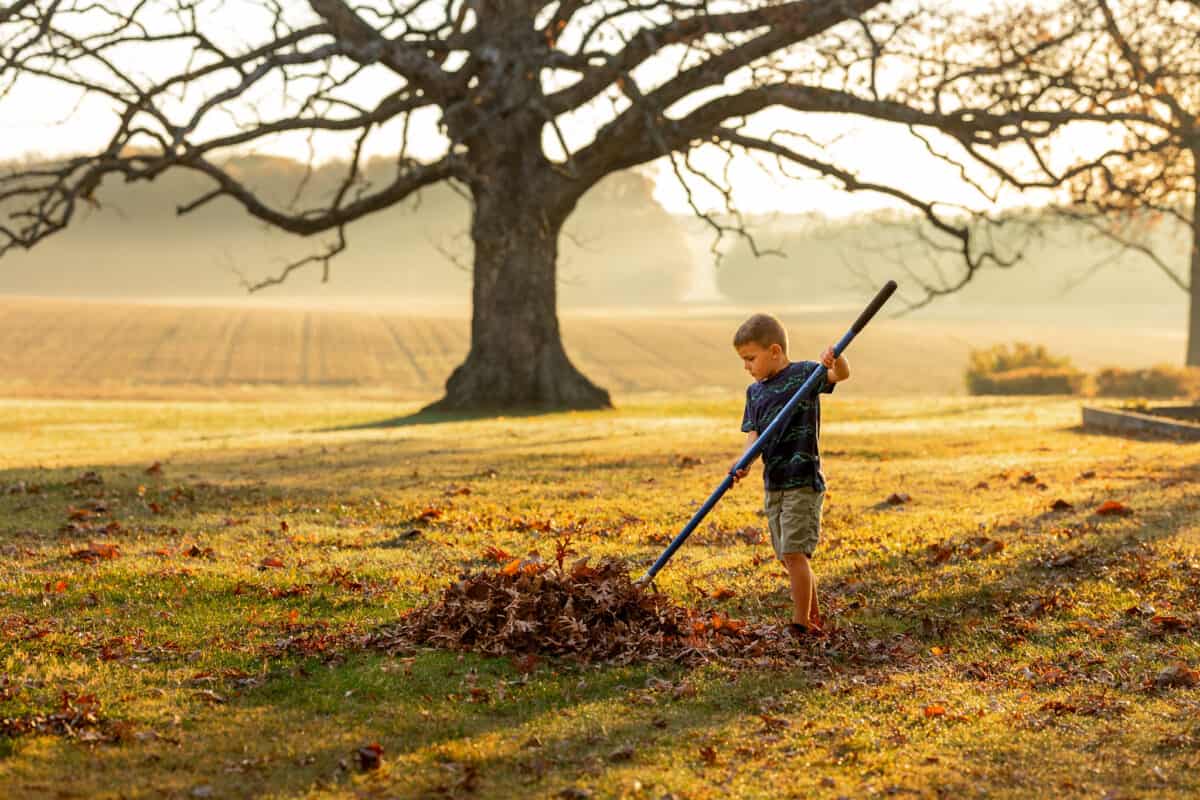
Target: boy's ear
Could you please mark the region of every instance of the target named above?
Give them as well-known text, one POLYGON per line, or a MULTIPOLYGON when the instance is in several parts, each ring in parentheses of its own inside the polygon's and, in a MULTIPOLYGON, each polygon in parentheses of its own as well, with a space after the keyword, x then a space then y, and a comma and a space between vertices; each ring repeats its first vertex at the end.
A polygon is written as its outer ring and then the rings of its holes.
POLYGON ((768 349, 772 357, 777 357, 782 356, 784 352, 782 346, 777 343, 772 343, 768 349))

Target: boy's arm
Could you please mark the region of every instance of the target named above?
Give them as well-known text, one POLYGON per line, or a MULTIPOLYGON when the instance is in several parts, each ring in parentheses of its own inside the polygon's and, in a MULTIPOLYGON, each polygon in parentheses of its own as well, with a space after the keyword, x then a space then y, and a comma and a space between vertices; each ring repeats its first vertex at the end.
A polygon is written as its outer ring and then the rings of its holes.
POLYGON ((831 384, 847 380, 850 376, 850 370, 848 362, 844 355, 838 356, 835 360, 833 347, 829 347, 821 354, 820 361, 827 369, 826 382, 831 384))
MULTIPOLYGON (((746 467, 733 473, 735 485, 748 474, 750 468, 746 467)), ((747 434, 746 443, 745 447, 748 448, 758 439, 758 431, 749 431, 747 434)))

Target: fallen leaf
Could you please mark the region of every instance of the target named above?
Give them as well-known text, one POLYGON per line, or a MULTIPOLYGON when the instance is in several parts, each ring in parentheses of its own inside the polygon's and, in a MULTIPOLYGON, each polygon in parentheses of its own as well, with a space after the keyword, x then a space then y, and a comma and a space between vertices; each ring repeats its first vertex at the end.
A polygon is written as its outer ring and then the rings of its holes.
POLYGON ((1033 472, 1027 471, 1017 479, 1019 483, 1030 484, 1034 484, 1038 483, 1038 478, 1033 472))
POLYGON ((932 543, 926 547, 928 555, 928 563, 932 564, 943 563, 949 560, 952 556, 954 552, 954 548, 948 545, 940 543, 932 543))
POLYGON ((765 732, 778 731, 784 729, 789 728, 791 724, 788 720, 778 717, 774 717, 768 714, 760 714, 759 717, 762 720, 765 732))
POLYGON ((512 659, 513 666, 520 674, 529 674, 536 670, 540 660, 535 654, 527 654, 512 659))
POLYGON ((623 762, 632 760, 635 753, 634 747, 626 745, 615 750, 608 754, 607 760, 611 762, 623 762))
POLYGON ((1103 516, 1127 516, 1134 512, 1122 503, 1118 501, 1109 500, 1104 502, 1097 508, 1095 514, 1103 516))
POLYGON ((1174 687, 1193 687, 1200 683, 1200 672, 1190 669, 1186 663, 1180 661, 1167 666, 1158 673, 1154 682, 1159 688, 1174 687))
POLYGON ((724 600, 736 596, 736 592, 728 587, 720 587, 710 592, 709 597, 714 600, 724 600))
POLYGON ((941 717, 946 714, 946 709, 940 705, 928 705, 923 708, 923 713, 926 718, 932 718, 941 717))
POLYGON ((494 546, 488 546, 483 553, 484 560, 499 564, 504 564, 510 562, 514 557, 509 553, 501 548, 494 546))
POLYGON ((898 505, 902 505, 911 502, 911 495, 904 493, 891 493, 885 500, 886 504, 895 506, 898 505))
POLYGON ((84 550, 75 551, 70 554, 72 558, 93 563, 100 560, 112 560, 120 555, 119 549, 116 545, 105 543, 90 543, 88 548, 84 550))
POLYGON ((374 770, 379 768, 382 761, 383 747, 377 743, 373 743, 359 748, 356 752, 356 759, 360 769, 364 771, 374 770))
POLYGON ((160 461, 155 461, 150 467, 146 468, 145 473, 152 475, 160 475, 162 472, 162 465, 160 461))
POLYGON ((745 623, 737 620, 731 619, 720 614, 715 614, 710 618, 710 623, 714 631, 721 632, 736 633, 742 630, 745 623))
POLYGON ((698 752, 700 758, 706 766, 714 766, 717 761, 717 754, 716 749, 712 746, 706 746, 700 748, 698 752))
POLYGON ((210 689, 198 690, 197 695, 206 700, 214 704, 225 704, 227 699, 210 689))
POLYGON ((1152 617, 1149 621, 1151 625, 1156 626, 1165 632, 1184 632, 1188 630, 1190 626, 1188 622, 1176 616, 1168 616, 1158 615, 1152 617))
POLYGON ((1049 508, 1053 511, 1066 511, 1071 510, 1075 507, 1070 503, 1061 498, 1059 498, 1053 502, 1049 508))
POLYGON ((184 551, 185 556, 193 558, 210 558, 214 557, 214 551, 212 547, 206 547, 202 548, 195 544, 194 543, 191 547, 184 551))
POLYGON ((260 563, 260 569, 273 568, 283 568, 285 565, 283 561, 276 557, 265 557, 260 563))
POLYGON ((978 557, 990 555, 1003 551, 1005 547, 1005 543, 999 540, 987 538, 973 541, 979 547, 971 556, 978 557))

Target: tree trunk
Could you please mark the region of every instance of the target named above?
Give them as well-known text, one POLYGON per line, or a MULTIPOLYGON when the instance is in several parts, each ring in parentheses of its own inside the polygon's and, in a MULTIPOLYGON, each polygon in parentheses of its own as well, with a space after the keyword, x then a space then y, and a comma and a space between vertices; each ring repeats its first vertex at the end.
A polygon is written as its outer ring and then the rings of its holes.
POLYGON ((1190 366, 1200 366, 1200 153, 1193 152, 1194 176, 1195 182, 1192 213, 1192 231, 1189 297, 1189 315, 1186 364, 1190 366))
POLYGON ((428 409, 442 411, 490 411, 603 408, 612 405, 608 392, 594 385, 571 364, 562 345, 556 310, 556 269, 558 238, 567 213, 551 213, 534 182, 514 180, 511 176, 475 187, 472 232, 474 247, 473 312, 469 355, 447 380, 445 396, 428 409))

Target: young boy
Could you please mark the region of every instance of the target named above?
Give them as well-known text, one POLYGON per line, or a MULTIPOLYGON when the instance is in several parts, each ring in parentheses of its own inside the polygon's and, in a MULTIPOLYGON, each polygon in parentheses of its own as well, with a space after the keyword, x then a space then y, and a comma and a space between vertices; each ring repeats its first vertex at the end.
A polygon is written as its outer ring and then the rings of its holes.
MULTIPOLYGON (((810 561, 819 542, 820 521, 825 485, 818 452, 820 416, 819 396, 815 395, 797 404, 785 429, 776 431, 761 453, 764 466, 765 509, 775 553, 789 574, 793 611, 789 632, 798 637, 821 633, 815 583, 810 561)), ((784 327, 773 315, 755 314, 738 328, 732 344, 755 382, 748 387, 741 430, 747 433, 747 446, 751 445, 819 364, 811 361, 791 362, 787 354, 787 336, 784 327)), ((843 356, 835 359, 832 346, 819 357, 828 372, 816 394, 832 392, 836 384, 849 378, 849 364, 843 356)), ((735 472, 735 482, 746 476, 747 469, 735 472)))

